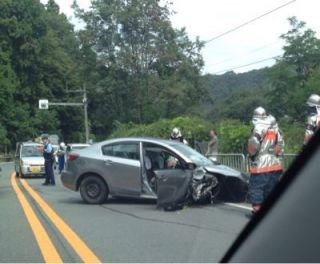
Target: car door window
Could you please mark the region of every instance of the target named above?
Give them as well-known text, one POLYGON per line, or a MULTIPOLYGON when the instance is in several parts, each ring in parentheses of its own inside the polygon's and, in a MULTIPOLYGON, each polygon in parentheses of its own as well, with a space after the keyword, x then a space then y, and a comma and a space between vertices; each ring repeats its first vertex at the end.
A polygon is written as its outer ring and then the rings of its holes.
POLYGON ((158 145, 145 143, 143 147, 145 155, 151 160, 152 168, 152 169, 156 170, 171 169, 181 169, 182 167, 182 163, 179 157, 170 151, 163 147, 158 145))
POLYGON ((180 159, 175 155, 170 152, 166 151, 164 151, 163 150, 162 155, 164 159, 164 169, 181 169, 182 167, 182 165, 180 159))
POLYGON ((120 143, 116 144, 106 145, 102 147, 102 151, 103 155, 108 156, 116 157, 121 158, 136 160, 140 160, 139 148, 139 144, 137 143, 120 143))

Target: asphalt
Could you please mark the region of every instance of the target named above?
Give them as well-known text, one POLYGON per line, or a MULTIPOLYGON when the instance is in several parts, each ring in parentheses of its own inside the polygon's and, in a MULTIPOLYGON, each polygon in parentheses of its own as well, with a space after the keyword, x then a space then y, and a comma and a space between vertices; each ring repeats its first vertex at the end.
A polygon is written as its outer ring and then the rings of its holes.
MULTIPOLYGON (((248 211, 244 209, 221 203, 211 205, 187 207, 182 210, 173 212, 166 212, 156 208, 155 201, 145 200, 119 199, 111 199, 102 205, 89 205, 82 202, 79 193, 71 191, 63 187, 58 175, 56 174, 56 186, 42 186, 43 179, 27 179, 28 183, 84 242, 102 262, 218 262, 248 221, 246 215, 248 211)), ((10 177, 13 171, 13 163, 1 164, 2 171, 0 175, 0 262, 44 262, 43 257, 32 231, 10 182, 10 177)), ((21 185, 18 179, 18 183, 44 227, 64 262, 81 262, 80 258, 57 228, 30 195, 21 185)))

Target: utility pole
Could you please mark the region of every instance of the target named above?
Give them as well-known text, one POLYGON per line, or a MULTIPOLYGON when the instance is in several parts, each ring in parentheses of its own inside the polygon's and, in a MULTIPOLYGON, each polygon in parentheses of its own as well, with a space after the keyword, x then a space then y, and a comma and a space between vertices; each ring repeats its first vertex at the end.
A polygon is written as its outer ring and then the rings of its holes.
POLYGON ((39 109, 48 109, 49 107, 49 105, 56 106, 83 106, 84 112, 84 117, 85 135, 86 143, 89 143, 89 130, 88 115, 87 108, 88 104, 87 97, 86 88, 84 84, 82 90, 67 90, 67 93, 83 93, 83 96, 82 103, 78 103, 58 102, 50 102, 46 99, 40 99, 39 102, 39 109))
POLYGON ((87 105, 88 105, 87 102, 87 97, 86 88, 84 84, 83 86, 83 98, 84 114, 84 118, 85 132, 86 142, 88 145, 89 141, 89 127, 88 120, 87 105))
POLYGON ((84 83, 82 90, 68 90, 67 88, 67 93, 83 93, 82 105, 83 105, 84 113, 84 117, 85 135, 86 143, 89 143, 89 132, 88 115, 87 108, 88 104, 87 99, 86 87, 84 83))

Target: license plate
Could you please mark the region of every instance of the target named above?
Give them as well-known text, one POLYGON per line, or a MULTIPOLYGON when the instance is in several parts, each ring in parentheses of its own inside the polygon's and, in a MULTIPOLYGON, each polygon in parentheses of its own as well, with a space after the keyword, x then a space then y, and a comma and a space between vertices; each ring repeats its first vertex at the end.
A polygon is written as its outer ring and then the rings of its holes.
POLYGON ((31 167, 31 172, 33 173, 37 173, 41 172, 41 168, 38 166, 34 166, 36 167, 31 167))

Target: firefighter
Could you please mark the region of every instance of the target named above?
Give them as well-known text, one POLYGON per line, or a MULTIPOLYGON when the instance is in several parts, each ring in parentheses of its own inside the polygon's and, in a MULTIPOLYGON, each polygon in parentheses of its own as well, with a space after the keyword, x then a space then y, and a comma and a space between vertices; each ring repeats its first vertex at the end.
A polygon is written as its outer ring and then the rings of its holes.
POLYGON ((187 140, 183 137, 181 132, 179 128, 175 127, 176 128, 173 128, 170 138, 172 140, 174 140, 182 143, 188 145, 188 144, 187 140))
POLYGON ((307 102, 308 108, 308 112, 307 125, 304 140, 304 146, 308 143, 310 139, 319 128, 320 126, 320 96, 316 94, 312 94, 308 99, 307 102))
POLYGON ((252 204, 253 214, 257 212, 266 198, 278 182, 283 171, 282 156, 284 149, 284 142, 279 129, 275 118, 270 115, 268 116, 264 108, 259 107, 254 110, 252 122, 254 126, 250 137, 248 141, 248 151, 250 159, 250 169, 249 192, 249 199, 252 204))

